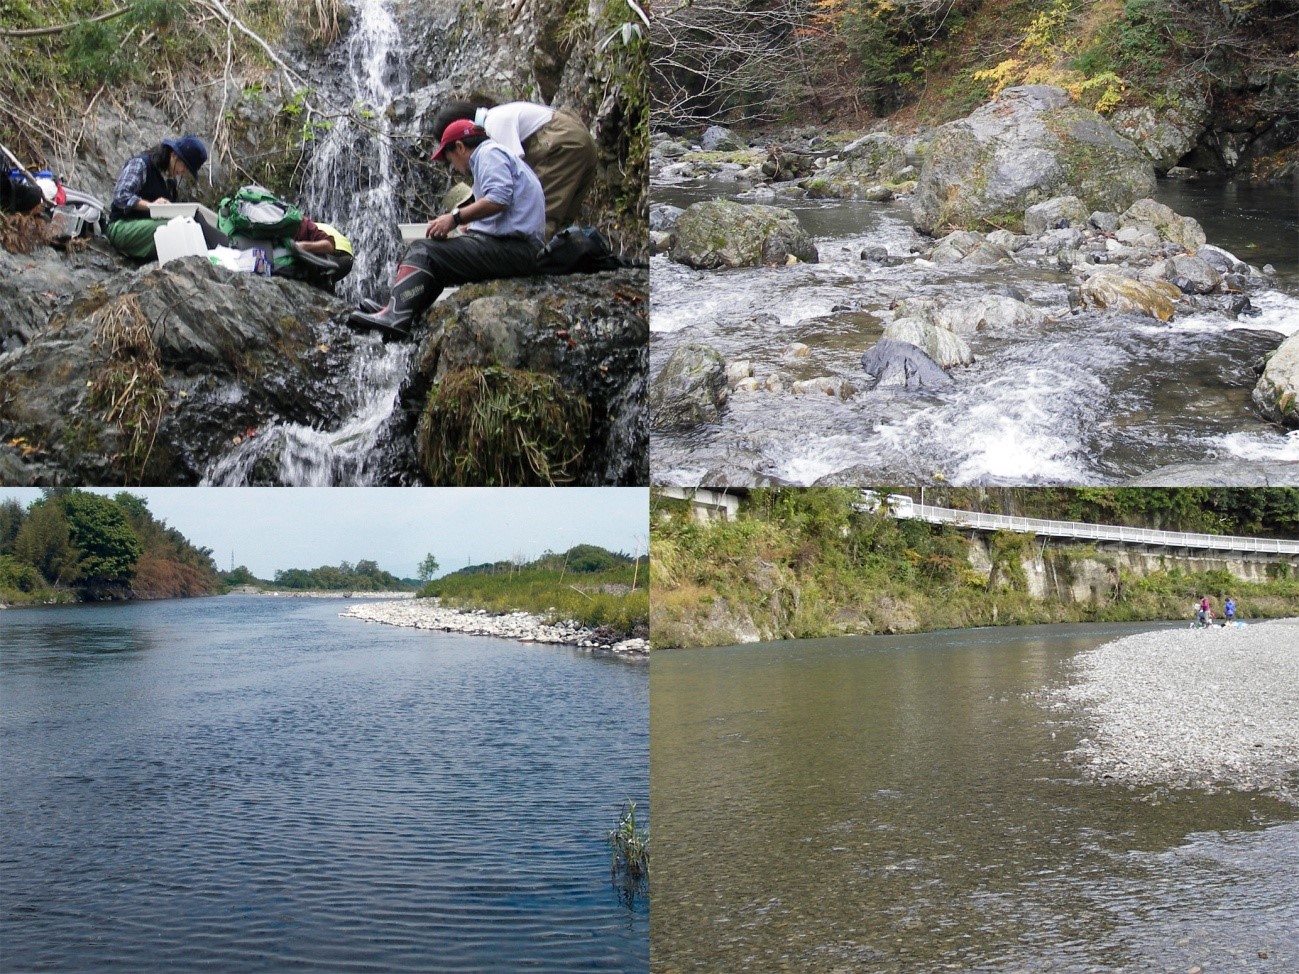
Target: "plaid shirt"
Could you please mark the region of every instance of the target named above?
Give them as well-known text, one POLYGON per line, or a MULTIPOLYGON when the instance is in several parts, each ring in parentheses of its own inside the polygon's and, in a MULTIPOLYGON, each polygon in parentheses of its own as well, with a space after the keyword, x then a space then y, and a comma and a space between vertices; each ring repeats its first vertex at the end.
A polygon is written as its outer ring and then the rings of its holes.
POLYGON ((134 205, 143 198, 152 200, 164 195, 168 200, 177 201, 178 186, 175 180, 164 176, 151 164, 147 153, 131 157, 122 169, 115 186, 111 206, 110 219, 142 218, 146 215, 134 211, 134 205))

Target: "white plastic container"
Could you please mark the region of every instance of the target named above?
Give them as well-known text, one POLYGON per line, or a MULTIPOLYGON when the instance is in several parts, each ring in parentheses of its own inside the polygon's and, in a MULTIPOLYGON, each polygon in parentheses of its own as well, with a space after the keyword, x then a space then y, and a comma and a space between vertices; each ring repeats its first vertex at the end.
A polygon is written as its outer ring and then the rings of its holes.
POLYGON ((399 224, 398 226, 401 236, 401 240, 403 244, 409 244, 419 240, 425 239, 428 223, 415 223, 399 224))
POLYGON ((177 217, 155 231, 155 245, 160 266, 180 257, 206 255, 208 252, 201 227, 191 217, 177 217))

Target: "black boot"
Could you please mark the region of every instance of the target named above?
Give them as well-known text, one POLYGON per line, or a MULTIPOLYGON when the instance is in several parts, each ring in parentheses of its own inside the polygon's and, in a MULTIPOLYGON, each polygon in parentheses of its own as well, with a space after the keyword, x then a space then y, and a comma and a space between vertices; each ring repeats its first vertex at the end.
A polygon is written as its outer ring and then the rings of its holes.
POLYGON ((353 312, 348 318, 347 325, 358 328, 378 330, 397 338, 407 338, 413 321, 435 300, 441 289, 435 286, 432 274, 425 270, 408 264, 398 266, 389 304, 381 310, 371 313, 360 311, 353 312))
POLYGON ((382 310, 386 306, 378 302, 367 298, 363 298, 358 302, 360 311, 369 314, 373 314, 382 310))

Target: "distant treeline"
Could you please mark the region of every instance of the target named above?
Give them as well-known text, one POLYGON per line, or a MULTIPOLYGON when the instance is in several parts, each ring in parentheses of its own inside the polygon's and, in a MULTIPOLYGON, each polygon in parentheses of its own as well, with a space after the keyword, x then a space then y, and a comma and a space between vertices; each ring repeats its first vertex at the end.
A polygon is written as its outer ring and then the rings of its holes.
POLYGON ((592 628, 607 627, 618 634, 644 636, 649 632, 648 561, 646 557, 635 558, 591 545, 578 545, 562 553, 548 552, 534 561, 516 560, 469 567, 425 584, 418 597, 438 597, 447 605, 500 612, 527 611, 556 620, 574 619, 592 628))
POLYGON ((0 601, 16 604, 62 601, 92 601, 126 599, 151 599, 217 594, 223 588, 208 548, 196 547, 178 531, 152 516, 144 499, 123 491, 111 497, 68 488, 51 488, 26 508, 13 499, 0 503, 0 601))
POLYGON ((397 591, 414 589, 414 585, 380 569, 374 560, 361 560, 353 564, 344 560, 339 566, 323 566, 313 569, 289 569, 276 571, 272 582, 268 583, 255 578, 242 566, 223 576, 231 586, 249 584, 280 589, 311 591, 397 591))

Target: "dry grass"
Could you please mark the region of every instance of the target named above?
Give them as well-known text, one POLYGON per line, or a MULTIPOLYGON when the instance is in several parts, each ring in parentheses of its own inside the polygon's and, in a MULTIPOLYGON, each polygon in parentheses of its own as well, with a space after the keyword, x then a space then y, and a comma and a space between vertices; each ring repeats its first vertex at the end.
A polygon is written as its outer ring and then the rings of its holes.
POLYGON ((167 407, 168 400, 157 347, 152 338, 150 322, 134 294, 128 294, 101 307, 91 318, 97 329, 92 348, 106 356, 90 380, 90 400, 92 407, 100 411, 104 421, 118 426, 127 438, 123 458, 127 464, 128 476, 141 482, 155 443, 159 425, 167 407))

